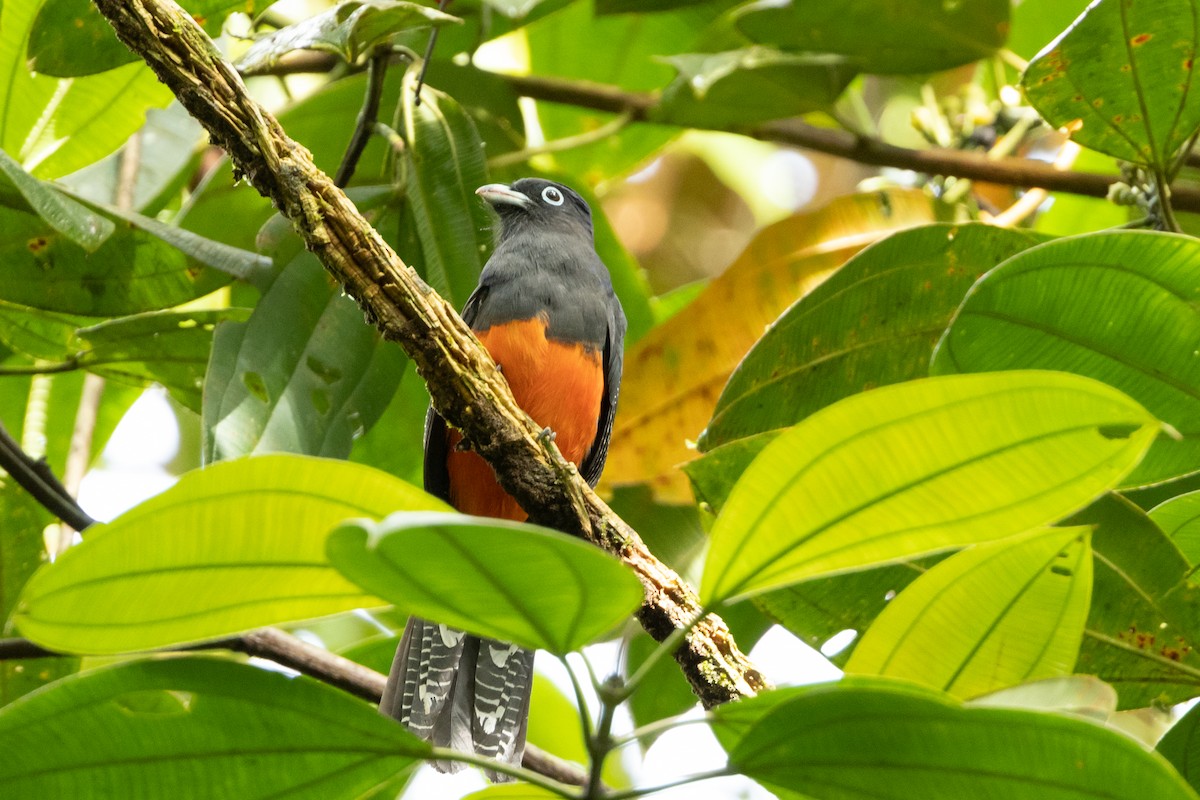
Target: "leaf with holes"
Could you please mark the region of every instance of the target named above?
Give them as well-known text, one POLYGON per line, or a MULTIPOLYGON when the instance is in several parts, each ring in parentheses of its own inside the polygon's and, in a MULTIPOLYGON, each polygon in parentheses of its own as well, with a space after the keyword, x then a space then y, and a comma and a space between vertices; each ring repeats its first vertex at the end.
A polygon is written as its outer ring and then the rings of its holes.
POLYGON ((406 360, 399 347, 382 340, 376 331, 363 323, 362 313, 356 304, 333 285, 315 257, 304 251, 274 280, 246 322, 223 323, 215 333, 202 413, 205 461, 210 462, 251 454, 286 452, 342 458, 350 453, 355 438, 374 425, 386 407, 401 378, 406 360))
POLYGON ((348 523, 329 535, 329 560, 350 579, 408 613, 457 627, 474 634, 560 654, 574 651, 618 625, 638 608, 644 593, 640 582, 623 564, 589 543, 535 525, 452 514, 400 513, 378 523, 348 523))
POLYGON ((1077 143, 1125 160, 1170 173, 1182 147, 1200 127, 1200 92, 1194 88, 1194 61, 1200 34, 1200 15, 1194 0, 1099 0, 1088 7, 1075 23, 1031 60, 1021 82, 1029 101, 1053 127, 1066 127, 1077 143))

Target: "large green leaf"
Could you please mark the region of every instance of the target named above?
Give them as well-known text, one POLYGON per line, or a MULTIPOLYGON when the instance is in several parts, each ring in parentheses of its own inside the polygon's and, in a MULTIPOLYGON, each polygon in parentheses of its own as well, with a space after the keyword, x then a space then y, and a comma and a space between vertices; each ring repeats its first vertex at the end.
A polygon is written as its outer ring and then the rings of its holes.
POLYGON ((946 696, 906 684, 879 681, 848 680, 793 691, 763 704, 732 704, 716 709, 717 725, 722 724, 729 708, 743 734, 727 733, 730 767, 772 788, 833 800, 959 800, 967 797, 994 800, 1125 800, 1152 797, 1162 800, 1194 800, 1195 794, 1163 758, 1144 749, 1130 738, 1091 722, 1054 714, 1002 708, 963 707, 946 696))
POLYGON ((1150 484, 1200 470, 1200 360, 1194 355, 1200 336, 1200 284, 1195 278, 1200 242, 1190 237, 1148 232, 1129 231, 1099 233, 1050 242, 1014 256, 974 286, 938 347, 931 371, 937 374, 1015 369, 1052 369, 1087 375, 1121 389, 1183 435, 1182 440, 1166 436, 1155 442, 1142 464, 1125 479, 1124 486, 1150 484))
POLYGON ((429 746, 360 701, 323 684, 214 658, 173 658, 125 662, 76 675, 0 711, 0 747, 8 756, 0 762, 0 793, 7 797, 134 798, 311 798, 355 798, 429 754, 429 746))
POLYGON ((57 232, 89 253, 94 252, 115 230, 115 225, 109 220, 67 197, 47 184, 29 175, 11 156, 0 149, 0 180, 7 180, 25 200, 32 211, 57 232))
POLYGON ((490 230, 494 224, 484 203, 473 192, 488 181, 482 143, 470 118, 453 98, 428 87, 423 89, 419 106, 414 101, 414 75, 409 75, 404 82, 402 105, 404 134, 408 143, 407 156, 410 170, 407 189, 422 250, 423 263, 417 264, 418 272, 446 299, 458 308, 462 307, 475 287, 492 243, 490 230))
POLYGON ((283 56, 295 50, 309 49, 332 53, 351 63, 402 31, 415 27, 438 26, 462 21, 436 9, 403 0, 343 0, 335 6, 312 17, 282 28, 258 39, 237 61, 238 69, 253 73, 274 64, 283 56))
POLYGON ((412 486, 376 470, 340 461, 278 455, 226 462, 186 474, 176 485, 108 523, 90 528, 84 541, 34 576, 25 589, 15 621, 22 634, 50 648, 70 652, 114 653, 159 647, 235 633, 265 625, 320 616, 383 603, 345 579, 329 565, 325 555, 326 533, 349 517, 381 518, 396 510, 441 510, 447 506, 412 486))
POLYGON ((411 614, 458 627, 475 634, 562 654, 578 649, 625 620, 640 604, 644 593, 640 583, 629 569, 595 546, 560 533, 528 524, 451 514, 401 513, 376 523, 350 522, 329 535, 329 560, 353 582, 411 614))
POLYGON ((741 438, 796 423, 814 411, 861 390, 926 376, 934 345, 977 277, 1011 256, 1043 240, 1035 235, 991 226, 935 224, 896 233, 856 255, 840 270, 783 314, 740 363, 726 385, 700 442, 701 449, 710 450, 741 438))
POLYGON ((248 309, 222 309, 224 310, 183 312, 178 311, 154 312, 116 319, 78 330, 75 335, 88 346, 74 360, 84 368, 101 375, 135 383, 156 382, 164 386, 184 406, 200 414, 204 379, 212 348, 213 332, 218 323, 228 320, 237 321, 246 319, 250 313, 248 309))
POLYGON ((1076 671, 1097 676, 1117 687, 1122 709, 1177 703, 1200 694, 1200 626, 1200 589, 1187 583, 1188 564, 1177 548, 1141 510, 1119 496, 1107 496, 1066 520, 1064 524, 1096 526, 1092 538, 1094 565, 1093 597, 1076 671))
POLYGON ((847 672, 902 678, 938 688, 958 697, 970 698, 1016 684, 1070 673, 1077 656, 1091 597, 1092 559, 1087 528, 1050 528, 967 549, 936 566, 892 600, 867 631, 845 667, 847 672))
POLYGON ((664 92, 657 113, 663 121, 685 126, 706 127, 736 126, 799 115, 818 110, 828 110, 856 74, 856 70, 839 58, 784 53, 769 47, 755 47, 710 54, 680 54, 667 59, 680 73, 664 92))
POLYGON ((0 300, 0 342, 15 352, 37 359, 49 361, 63 361, 74 349, 75 331, 93 320, 77 316, 57 314, 6 302, 0 300))
POLYGON ((1066 126, 1076 142, 1114 157, 1168 171, 1181 148, 1200 127, 1200 94, 1191 90, 1200 24, 1195 0, 1097 0, 1066 31, 1031 60, 1022 81, 1028 99, 1053 127, 1066 126))
POLYGON ((61 80, 29 71, 25 47, 41 2, 8 2, 0 6, 0 148, 18 160, 24 168, 39 178, 52 178, 72 172, 112 152, 140 127, 147 108, 166 105, 173 96, 144 64, 133 64, 82 79, 61 80))
POLYGON ((172 307, 208 293, 229 282, 230 272, 251 272, 262 263, 260 256, 202 238, 149 218, 107 211, 102 212, 117 228, 96 251, 90 253, 64 236, 39 217, 0 206, 0 263, 4 263, 4 280, 0 280, 0 300, 60 313, 101 316, 121 315, 172 307))
POLYGON ((1158 505, 1149 512, 1150 517, 1175 544, 1193 566, 1200 562, 1200 491, 1185 494, 1158 505))
POLYGON ((812 416, 772 442, 742 475, 714 526, 700 593, 709 603, 761 592, 813 577, 896 561, 1016 534, 1055 521, 1119 482, 1139 461, 1161 425, 1140 406, 1115 389, 1092 380, 1062 373, 1028 371, 934 378, 885 387, 846 399, 812 416))
POLYGON ((904 4, 886 0, 856 0, 852 3, 819 3, 800 0, 748 4, 740 10, 736 25, 754 41, 789 50, 841 54, 863 71, 881 74, 898 74, 944 70, 993 55, 1006 41, 1010 12, 1010 0, 972 0, 968 2, 945 2, 941 0, 910 0, 904 4))
POLYGON ((287 452, 343 458, 349 454, 354 440, 380 418, 403 374, 405 358, 399 347, 381 340, 376 331, 364 323, 359 306, 335 288, 316 258, 304 251, 274 281, 245 323, 225 323, 215 333, 207 383, 204 388, 203 430, 205 463, 254 453, 287 452))
MULTIPOLYGON (((132 208, 152 217, 173 201, 198 170, 202 151, 207 146, 207 138, 203 128, 178 102, 165 109, 149 109, 145 125, 140 129, 137 151, 137 176, 134 186, 132 208)), ((132 157, 132 150, 124 148, 99 161, 60 179, 59 183, 68 187, 75 196, 92 203, 109 204, 117 197, 117 188, 120 184, 122 163, 126 157, 132 157)))

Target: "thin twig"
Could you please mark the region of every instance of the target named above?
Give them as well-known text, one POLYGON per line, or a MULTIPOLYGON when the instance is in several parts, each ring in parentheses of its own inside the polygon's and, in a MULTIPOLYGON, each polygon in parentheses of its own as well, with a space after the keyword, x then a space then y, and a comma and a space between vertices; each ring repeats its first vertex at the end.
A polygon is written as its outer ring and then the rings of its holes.
MULTIPOLYGON (((413 106, 420 106, 420 101, 421 91, 424 84, 428 67, 433 54, 440 29, 441 28, 436 26, 431 29, 430 37, 421 64, 420 71, 417 77, 414 91, 413 106)), ((438 7, 438 11, 445 12, 451 1, 452 0, 439 0, 438 7)))
POLYGON ((630 123, 631 115, 626 111, 599 128, 579 134, 548 141, 540 145, 513 152, 501 154, 488 160, 488 168, 497 169, 525 162, 538 155, 560 152, 592 144, 615 135, 630 123))
POLYGON ((367 86, 362 107, 358 115, 355 128, 342 161, 335 176, 335 185, 343 189, 350 180, 375 128, 382 97, 386 75, 391 56, 391 51, 385 48, 374 53, 368 60, 367 86))
MULTIPOLYGON (((1106 197, 1110 186, 1119 180, 1110 175, 1088 172, 1061 172, 1042 162, 1021 158, 988 159, 981 154, 944 148, 914 149, 890 145, 878 139, 840 130, 816 127, 797 118, 765 123, 749 127, 714 126, 710 129, 738 133, 759 139, 816 151, 868 165, 910 170, 932 175, 946 175, 1011 186, 1038 187, 1048 190, 1095 197, 1106 197)), ((618 114, 628 113, 631 120, 670 124, 669 119, 662 118, 658 96, 648 93, 628 92, 611 85, 538 76, 489 73, 504 79, 517 94, 534 99, 618 114)), ((323 54, 289 54, 278 63, 255 74, 286 74, 328 72, 337 66, 336 60, 323 54)), ((1200 186, 1186 183, 1172 186, 1172 201, 1177 210, 1200 211, 1200 186)), ((1200 155, 1189 159, 1188 163, 1200 163, 1200 155)))
POLYGON ((36 460, 28 456, 0 422, 0 467, 6 472, 40 504, 61 520, 76 530, 82 530, 95 522, 84 512, 53 473, 44 460, 36 460))

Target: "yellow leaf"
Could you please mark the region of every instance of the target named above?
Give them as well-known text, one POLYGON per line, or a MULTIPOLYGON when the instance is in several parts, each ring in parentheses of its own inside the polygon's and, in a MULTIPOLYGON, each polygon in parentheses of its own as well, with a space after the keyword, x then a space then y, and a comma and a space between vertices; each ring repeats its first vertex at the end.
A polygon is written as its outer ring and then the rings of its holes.
POLYGON ((615 424, 602 488, 647 482, 659 502, 689 503, 693 501, 688 479, 678 467, 696 456, 692 443, 707 424, 718 397, 732 371, 766 329, 789 306, 815 288, 859 250, 897 230, 935 221, 930 199, 917 189, 842 196, 816 212, 794 215, 762 230, 733 264, 682 311, 644 337, 626 355, 619 410, 615 424))

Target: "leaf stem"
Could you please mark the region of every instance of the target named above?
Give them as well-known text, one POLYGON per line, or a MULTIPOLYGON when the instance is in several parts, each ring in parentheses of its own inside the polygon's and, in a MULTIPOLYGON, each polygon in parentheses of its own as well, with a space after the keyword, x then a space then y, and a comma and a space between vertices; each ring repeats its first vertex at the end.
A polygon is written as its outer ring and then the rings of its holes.
POLYGON ((513 777, 544 789, 547 791, 569 800, 576 800, 577 796, 569 787, 554 780, 546 778, 535 772, 504 762, 446 748, 433 747, 428 759, 435 760, 453 761, 479 767, 513 777))
POLYGON ((1160 219, 1165 230, 1181 234, 1182 230, 1175 216, 1172 205, 1170 184, 1164 171, 1160 168, 1155 168, 1153 174, 1158 196, 1160 219))
POLYGON ((0 422, 0 467, 6 472, 39 503, 58 518, 79 532, 95 522, 85 513, 43 460, 35 460, 25 453, 0 422))
POLYGON ((683 777, 654 787, 636 788, 608 794, 604 796, 604 800, 626 800, 651 794, 691 783, 717 778, 730 776, 734 773, 726 767, 719 769, 683 777))
MULTIPOLYGON (((559 660, 567 671, 575 696, 579 711, 584 742, 590 741, 593 735, 594 725, 590 710, 582 686, 575 671, 570 664, 566 655, 561 655, 559 660)), ((586 657, 581 654, 582 658, 586 661, 586 657)))
POLYGON ((499 155, 488 160, 488 168, 497 169, 525 162, 539 155, 560 152, 588 145, 608 138, 618 133, 632 121, 632 114, 626 111, 599 128, 579 134, 549 141, 537 146, 499 155))

